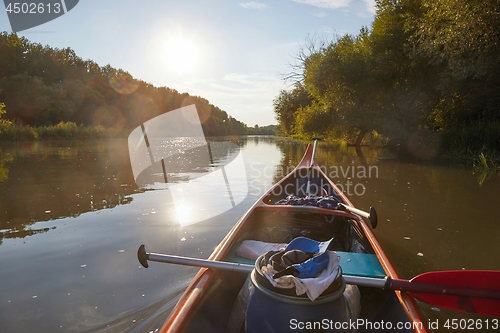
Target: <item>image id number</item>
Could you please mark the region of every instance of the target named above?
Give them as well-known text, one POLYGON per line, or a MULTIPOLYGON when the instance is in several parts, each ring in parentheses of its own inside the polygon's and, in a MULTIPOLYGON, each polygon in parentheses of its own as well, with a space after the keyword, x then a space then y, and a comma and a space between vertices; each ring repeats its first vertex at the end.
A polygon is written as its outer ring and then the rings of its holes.
POLYGON ((61 4, 58 2, 52 4, 50 3, 44 4, 46 3, 9 3, 6 8, 6 12, 10 14, 17 14, 21 13, 26 14, 36 14, 49 13, 53 13, 57 14, 61 12, 61 4))
POLYGON ((499 329, 499 319, 448 319, 443 326, 447 329, 455 330, 459 329, 464 330, 473 330, 492 329, 496 330, 499 329))

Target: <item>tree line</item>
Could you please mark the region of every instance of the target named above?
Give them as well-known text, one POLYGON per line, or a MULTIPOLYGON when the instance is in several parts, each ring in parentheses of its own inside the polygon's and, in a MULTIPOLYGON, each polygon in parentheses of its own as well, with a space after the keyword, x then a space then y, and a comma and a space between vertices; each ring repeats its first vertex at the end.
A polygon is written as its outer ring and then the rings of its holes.
POLYGON ((100 126, 112 130, 117 135, 129 133, 131 129, 160 114, 191 104, 196 105, 205 135, 209 136, 246 134, 246 125, 230 116, 225 112, 202 97, 189 95, 167 87, 156 87, 143 81, 135 79, 126 71, 109 66, 100 66, 92 60, 83 60, 70 48, 59 49, 34 43, 16 34, 3 32, 0 36, 0 101, 2 105, 0 117, 12 123, 31 126, 55 126, 60 123, 69 123, 85 126, 100 126))
POLYGON ((247 134, 250 135, 274 135, 278 133, 278 130, 276 125, 259 126, 257 124, 253 126, 255 127, 247 127, 247 134))
POLYGON ((440 149, 459 153, 470 150, 500 151, 500 7, 497 0, 376 0, 376 14, 371 28, 363 27, 357 35, 345 35, 333 41, 322 41, 311 37, 296 57, 298 61, 293 72, 286 77, 295 81, 292 89, 281 91, 274 101, 274 110, 281 130, 286 133, 302 135, 319 134, 358 145, 366 141, 370 134, 384 136, 390 143, 408 147, 417 133, 426 133, 424 140, 433 137, 440 149))

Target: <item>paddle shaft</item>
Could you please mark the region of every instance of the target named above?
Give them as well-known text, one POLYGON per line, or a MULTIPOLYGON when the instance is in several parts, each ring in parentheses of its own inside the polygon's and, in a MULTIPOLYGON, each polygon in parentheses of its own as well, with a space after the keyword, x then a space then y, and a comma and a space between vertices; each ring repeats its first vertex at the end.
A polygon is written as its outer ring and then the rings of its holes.
POLYGON ((309 197, 310 193, 311 175, 312 171, 315 161, 315 157, 317 149, 317 145, 319 140, 318 138, 313 138, 314 142, 314 144, 311 159, 310 166, 308 170, 308 178, 306 190, 306 193, 309 197))
POLYGON ((373 229, 375 229, 378 223, 378 217, 376 212, 374 208, 370 206, 370 213, 364 211, 341 203, 338 204, 344 208, 344 209, 348 211, 359 215, 370 220, 373 229))
POLYGON ((314 142, 312 155, 311 160, 310 167, 312 167, 313 166, 315 162, 315 158, 317 149, 317 145, 318 145, 319 138, 313 138, 314 142))
MULTIPOLYGON (((253 265, 225 262, 215 261, 207 259, 203 259, 193 258, 171 255, 152 253, 147 253, 143 247, 143 245, 140 246, 138 253, 139 260, 144 267, 148 268, 147 261, 151 261, 176 264, 189 266, 210 268, 215 269, 240 272, 248 274, 254 269, 253 265)), ((386 284, 386 280, 382 279, 348 276, 344 275, 344 280, 349 284, 354 284, 363 286, 384 288, 386 284)))
POLYGON ((366 212, 361 210, 344 204, 339 204, 341 205, 348 211, 359 215, 363 217, 368 219, 370 218, 370 214, 366 212))
MULTIPOLYGON (((462 287, 457 287, 441 284, 428 283, 398 279, 394 279, 387 277, 383 279, 366 277, 342 275, 346 283, 361 286, 404 291, 407 292, 447 295, 493 299, 500 299, 500 291, 462 287)), ((254 269, 253 265, 216 261, 205 259, 191 258, 164 254, 148 253, 145 250, 144 245, 141 245, 138 252, 138 258, 142 265, 147 268, 147 261, 151 261, 201 267, 239 272, 248 274, 254 269)))
POLYGON ((176 264, 190 266, 211 268, 215 269, 222 270, 234 271, 244 273, 249 273, 253 270, 254 266, 245 264, 215 261, 211 260, 192 258, 161 254, 149 253, 148 256, 148 260, 151 261, 176 264))

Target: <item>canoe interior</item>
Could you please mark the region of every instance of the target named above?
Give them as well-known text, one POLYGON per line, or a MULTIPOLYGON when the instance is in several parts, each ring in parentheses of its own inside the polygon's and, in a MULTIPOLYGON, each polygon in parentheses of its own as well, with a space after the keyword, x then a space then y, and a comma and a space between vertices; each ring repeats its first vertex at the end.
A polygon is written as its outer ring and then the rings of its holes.
MULTIPOLYGON (((237 244, 246 239, 258 240, 267 242, 286 243, 299 236, 304 236, 320 241, 324 241, 334 238, 328 250, 347 252, 368 253, 375 253, 359 226, 357 221, 344 216, 333 215, 329 216, 321 214, 296 212, 292 211, 259 209, 258 206, 248 218, 239 234, 237 244)), ((239 292, 247 278, 246 274, 218 270, 204 294, 198 307, 189 320, 185 332, 228 332, 228 322, 239 292)), ((361 299, 361 318, 371 322, 393 322, 395 327, 398 322, 408 322, 407 316, 393 291, 384 291, 380 289, 360 287, 361 299)), ((361 329, 357 332, 369 332, 371 329, 361 329)), ((398 332, 414 332, 411 330, 402 330, 398 332)), ((244 333, 244 324, 239 331, 244 333)), ((274 197, 273 202, 278 198, 274 197)))
POLYGON ((340 202, 346 203, 346 200, 340 196, 337 191, 333 188, 332 183, 319 169, 315 168, 311 170, 306 167, 298 167, 291 173, 273 188, 271 188, 261 200, 266 204, 273 203, 285 198, 290 195, 293 195, 299 197, 304 197, 308 194, 306 192, 308 180, 308 175, 310 175, 310 195, 325 196, 334 196, 338 198, 340 202))

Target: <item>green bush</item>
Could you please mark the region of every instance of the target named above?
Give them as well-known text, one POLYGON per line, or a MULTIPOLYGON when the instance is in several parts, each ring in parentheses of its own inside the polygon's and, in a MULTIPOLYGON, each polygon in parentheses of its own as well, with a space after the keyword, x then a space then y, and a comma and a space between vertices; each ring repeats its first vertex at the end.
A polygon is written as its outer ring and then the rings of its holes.
POLYGON ((0 120, 0 141, 17 141, 34 140, 38 140, 38 134, 33 128, 16 123, 11 123, 10 121, 0 120))

